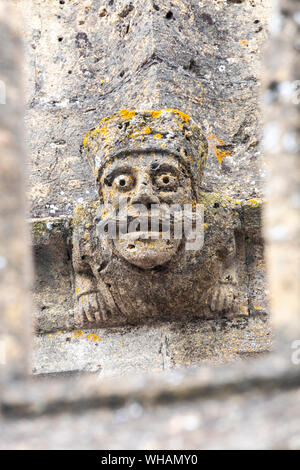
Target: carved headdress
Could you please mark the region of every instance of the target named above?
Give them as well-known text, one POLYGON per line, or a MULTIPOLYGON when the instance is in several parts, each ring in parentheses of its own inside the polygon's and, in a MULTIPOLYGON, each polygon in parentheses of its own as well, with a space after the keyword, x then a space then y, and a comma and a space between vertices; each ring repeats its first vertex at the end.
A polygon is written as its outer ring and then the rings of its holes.
POLYGON ((94 172, 97 182, 99 183, 103 169, 108 162, 126 155, 144 152, 154 153, 158 152, 172 154, 181 161, 187 173, 191 178, 194 188, 197 197, 207 158, 207 140, 203 132, 195 122, 186 114, 175 109, 164 109, 157 111, 152 110, 142 111, 129 111, 124 109, 113 115, 101 120, 98 126, 89 131, 85 136, 83 144, 89 162, 94 172))

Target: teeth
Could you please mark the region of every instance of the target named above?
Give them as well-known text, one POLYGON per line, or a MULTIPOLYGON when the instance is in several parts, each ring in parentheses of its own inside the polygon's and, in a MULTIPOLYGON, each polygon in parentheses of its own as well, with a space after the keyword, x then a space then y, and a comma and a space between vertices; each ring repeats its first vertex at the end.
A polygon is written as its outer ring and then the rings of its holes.
POLYGON ((122 237, 122 239, 127 240, 133 241, 141 239, 144 240, 155 239, 159 239, 160 237, 160 233, 158 232, 129 232, 122 237))

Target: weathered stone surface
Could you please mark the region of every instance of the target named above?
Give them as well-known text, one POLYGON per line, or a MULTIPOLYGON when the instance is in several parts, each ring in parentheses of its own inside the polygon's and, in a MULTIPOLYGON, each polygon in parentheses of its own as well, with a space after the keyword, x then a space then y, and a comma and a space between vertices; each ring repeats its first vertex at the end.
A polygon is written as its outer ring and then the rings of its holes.
POLYGON ((93 169, 100 199, 90 201, 77 207, 74 218, 73 261, 79 312, 77 323, 81 326, 96 324, 108 325, 135 324, 160 320, 207 318, 248 314, 248 305, 245 277, 239 275, 243 268, 244 243, 239 212, 232 207, 229 202, 216 195, 208 195, 199 191, 207 157, 207 140, 199 127, 186 114, 174 109, 165 109, 158 111, 134 111, 123 110, 101 121, 99 126, 87 133, 84 142, 88 159, 93 169))
POLYGON ((80 152, 83 135, 102 118, 118 109, 175 108, 183 110, 201 124, 209 140, 210 152, 203 187, 205 191, 223 192, 235 198, 260 197, 264 172, 259 169, 260 153, 258 146, 260 135, 258 99, 262 51, 267 37, 266 24, 269 12, 270 0, 237 3, 222 1, 190 1, 188 5, 183 0, 148 2, 138 0, 131 4, 126 0, 111 1, 97 0, 92 1, 22 0, 18 4, 22 10, 27 47, 28 108, 26 117, 31 164, 29 189, 33 215, 38 217, 71 213, 73 209, 81 200, 96 194, 88 167, 80 152))
MULTIPOLYGON (((76 320, 75 285, 74 273, 71 261, 72 257, 72 249, 73 225, 72 218, 66 218, 58 218, 40 219, 32 221, 31 225, 37 275, 35 283, 34 296, 36 308, 35 328, 40 332, 52 332, 58 329, 76 329, 76 320), (59 303, 55 298, 59 294, 59 303)), ((227 312, 234 317, 240 314, 253 317, 261 316, 266 317, 268 310, 267 293, 265 289, 263 247, 261 232, 261 200, 253 200, 242 204, 238 201, 228 200, 216 195, 210 195, 205 201, 209 216, 213 219, 213 228, 210 237, 221 236, 221 230, 216 222, 219 211, 225 211, 227 222, 238 219, 243 227, 238 239, 239 248, 236 260, 238 265, 238 278, 240 285, 244 286, 247 303, 247 307, 239 312, 227 312)), ((144 319, 137 314, 137 322, 148 322, 146 313, 144 319)), ((89 328, 98 324, 86 322, 84 327, 89 328)), ((159 319, 164 319, 163 310, 159 310, 159 319)), ((207 230, 204 235, 204 243, 207 236, 207 230)), ((117 316, 116 323, 120 320, 117 316)), ((182 318, 179 311, 179 319, 182 318)))
POLYGON ((32 240, 35 269, 35 282, 33 295, 35 308, 35 329, 38 331, 50 331, 62 328, 71 329, 74 325, 74 302, 71 293, 74 288, 73 273, 71 259, 72 243, 71 245, 72 231, 71 219, 67 217, 60 218, 36 219, 31 221, 31 226, 32 240))
MULTIPOLYGON (((216 317, 235 318, 240 315, 264 316, 267 304, 263 287, 263 252, 261 236, 257 234, 257 219, 251 220, 252 206, 257 206, 264 172, 259 169, 260 115, 258 105, 261 53, 267 36, 266 29, 270 1, 234 3, 230 2, 192 1, 188 6, 181 0, 170 3, 159 2, 93 1, 76 2, 66 1, 23 0, 18 2, 24 17, 24 27, 27 39, 28 105, 26 119, 30 152, 32 157, 29 189, 34 217, 69 216, 77 206, 76 214, 66 231, 60 242, 56 237, 60 230, 55 221, 48 241, 48 229, 39 231, 34 236, 37 271, 35 297, 38 312, 36 326, 39 332, 51 332, 59 329, 86 328, 174 319, 212 318, 216 317), (204 178, 196 181, 196 191, 206 206, 207 228, 204 249, 197 258, 185 253, 183 265, 178 268, 177 282, 173 283, 175 271, 168 276, 148 270, 137 276, 134 271, 141 268, 132 263, 124 269, 115 259, 105 267, 95 255, 94 237, 98 195, 83 154, 82 138, 89 129, 99 126, 99 119, 121 110, 165 109, 180 109, 201 126, 209 145, 209 155, 204 178), (78 311, 71 296, 77 289, 78 301, 84 306, 78 311), (91 283, 101 286, 96 295, 105 293, 104 301, 95 296, 91 283), (233 279, 238 278, 225 286, 220 278, 233 279), (90 296, 81 295, 87 290, 92 292, 90 296), (117 315, 110 315, 116 305, 117 315), (97 309, 99 302, 106 307, 97 309), (70 262, 73 256, 74 273, 70 262), (83 257, 86 263, 76 262, 83 257), (205 279, 205 269, 210 280, 205 279), (233 246, 233 255, 228 254, 233 246)), ((39 219, 33 223, 49 223, 39 219)))
POLYGON ((45 374, 89 372, 97 372, 99 377, 118 376, 136 373, 157 372, 174 368, 197 366, 205 364, 224 364, 271 351, 273 338, 267 320, 262 317, 254 317, 229 320, 214 320, 187 322, 176 322, 150 326, 85 330, 77 330, 67 333, 60 331, 47 334, 38 335, 35 340, 33 364, 33 374, 45 374))

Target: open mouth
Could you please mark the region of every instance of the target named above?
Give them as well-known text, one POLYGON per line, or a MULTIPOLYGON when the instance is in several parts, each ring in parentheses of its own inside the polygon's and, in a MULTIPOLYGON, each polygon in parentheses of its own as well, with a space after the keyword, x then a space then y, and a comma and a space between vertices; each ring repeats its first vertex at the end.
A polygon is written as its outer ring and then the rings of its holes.
POLYGON ((146 215, 138 215, 120 214, 115 217, 107 218, 101 221, 97 226, 99 236, 104 235, 112 239, 121 239, 130 241, 141 240, 154 240, 161 239, 166 240, 179 239, 183 238, 183 232, 186 236, 188 230, 192 233, 197 227, 196 220, 198 216, 192 215, 189 219, 190 225, 186 225, 187 219, 186 215, 183 217, 182 213, 167 213, 166 215, 162 212, 159 212, 146 215))
POLYGON ((129 216, 125 219, 119 218, 117 220, 118 233, 120 238, 124 238, 132 240, 144 240, 164 238, 172 238, 174 231, 174 220, 171 218, 167 219, 160 216, 152 216, 150 217, 133 217, 129 216))

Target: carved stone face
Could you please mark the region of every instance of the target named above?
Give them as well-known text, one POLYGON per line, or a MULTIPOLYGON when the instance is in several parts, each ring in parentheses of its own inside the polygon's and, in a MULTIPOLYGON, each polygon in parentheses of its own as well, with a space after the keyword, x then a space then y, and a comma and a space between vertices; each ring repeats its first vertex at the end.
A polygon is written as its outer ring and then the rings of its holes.
POLYGON ((144 269, 148 269, 168 262, 177 251, 182 241, 171 236, 167 239, 161 238, 164 227, 160 224, 153 229, 150 223, 150 211, 158 216, 157 219, 161 220, 161 214, 165 205, 179 204, 182 208, 183 204, 192 203, 192 191, 191 180, 185 173, 184 169, 179 161, 175 156, 155 153, 142 153, 122 157, 106 166, 100 181, 100 190, 104 203, 105 210, 108 215, 113 209, 121 221, 126 211, 128 216, 127 234, 113 240, 116 251, 129 262, 144 269), (148 228, 147 234, 144 227, 148 228))

